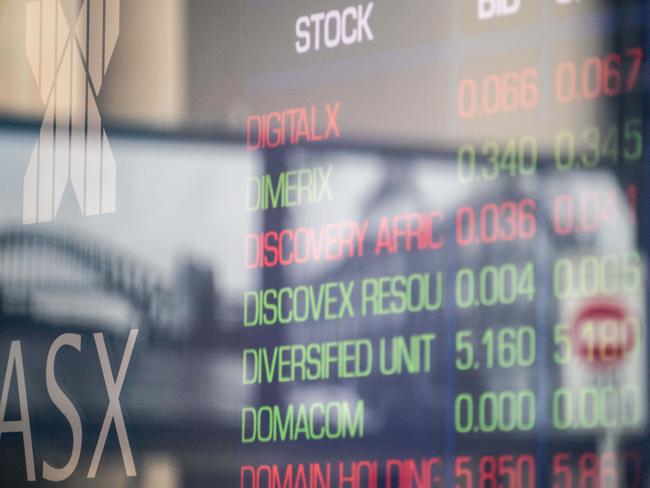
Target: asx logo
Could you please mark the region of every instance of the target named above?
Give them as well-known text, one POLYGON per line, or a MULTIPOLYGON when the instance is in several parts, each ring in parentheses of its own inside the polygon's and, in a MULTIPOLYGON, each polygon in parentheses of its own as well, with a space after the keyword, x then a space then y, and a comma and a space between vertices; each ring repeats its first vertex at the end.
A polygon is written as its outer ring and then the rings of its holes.
MULTIPOLYGON (((103 333, 93 334, 108 401, 104 419, 87 475, 88 479, 95 479, 105 448, 108 435, 114 424, 125 470, 128 477, 136 477, 137 473, 133 457, 120 401, 121 394, 139 331, 131 329, 117 375, 114 375, 103 333)), ((23 343, 18 340, 11 342, 0 398, 0 441, 3 434, 22 434, 27 481, 36 481, 36 467, 31 429, 29 399, 23 356, 23 343), (20 418, 16 420, 6 420, 10 393, 17 396, 20 418), (12 389, 12 382, 17 388, 12 389)), ((83 431, 82 417, 76 406, 60 385, 57 376, 56 362, 60 351, 65 348, 72 348, 79 352, 82 350, 82 337, 78 334, 63 334, 54 340, 47 355, 45 373, 47 393, 51 401, 66 419, 71 433, 72 440, 68 462, 62 467, 54 467, 44 460, 42 466, 42 475, 44 480, 56 482, 65 481, 75 473, 80 462, 84 440, 88 440, 83 431)))
POLYGON ((38 141, 34 149, 24 178, 23 223, 30 224, 51 221, 55 218, 65 192, 70 182, 83 216, 89 216, 116 212, 116 165, 98 109, 97 100, 119 33, 120 0, 84 0, 73 26, 66 16, 59 0, 35 0, 27 4, 26 52, 46 110, 38 141))

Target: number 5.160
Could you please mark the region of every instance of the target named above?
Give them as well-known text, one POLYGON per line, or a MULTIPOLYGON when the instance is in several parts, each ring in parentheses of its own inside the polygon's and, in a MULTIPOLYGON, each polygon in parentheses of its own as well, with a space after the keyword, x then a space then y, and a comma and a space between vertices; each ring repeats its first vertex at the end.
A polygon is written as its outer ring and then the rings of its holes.
POLYGON ((497 331, 491 328, 480 334, 480 344, 475 343, 479 333, 469 330, 458 331, 456 335, 456 351, 457 357, 455 363, 458 370, 463 371, 484 367, 488 369, 498 368, 527 367, 534 365, 536 357, 536 330, 530 326, 516 327, 507 327, 497 331))

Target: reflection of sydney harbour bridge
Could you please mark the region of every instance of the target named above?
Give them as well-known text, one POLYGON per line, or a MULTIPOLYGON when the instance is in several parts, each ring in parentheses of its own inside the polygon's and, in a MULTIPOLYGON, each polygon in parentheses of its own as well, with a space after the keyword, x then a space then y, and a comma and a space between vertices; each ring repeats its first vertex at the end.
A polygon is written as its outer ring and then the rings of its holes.
POLYGON ((10 228, 0 232, 0 313, 27 315, 33 313, 33 297, 40 293, 65 293, 79 295, 94 290, 101 293, 117 297, 129 305, 132 311, 138 315, 137 324, 148 335, 155 334, 164 321, 163 298, 168 292, 157 275, 137 260, 120 253, 109 247, 91 241, 73 233, 53 232, 27 228, 10 228))
MULTIPOLYGON (((107 395, 92 334, 101 331, 106 339, 111 363, 115 372, 125 350, 128 329, 140 330, 119 399, 139 475, 147 470, 146 461, 163 448, 165 462, 191 480, 204 475, 193 467, 198 457, 227 459, 235 454, 229 449, 231 439, 236 439, 240 397, 237 357, 225 350, 228 335, 219 330, 220 320, 211 270, 183 262, 179 275, 169 281, 140 258, 77 232, 28 227, 13 227, 0 230, 0 375, 5 373, 9 341, 21 340, 34 445, 56 442, 46 453, 66 455, 68 447, 59 440, 70 438, 69 427, 53 406, 45 384, 45 359, 55 338, 64 333, 79 333, 82 337, 82 347, 77 352, 66 347, 56 358, 57 381, 64 385, 82 419, 84 432, 84 454, 95 445, 87 439, 96 438, 107 408, 107 395), (195 316, 173 316, 178 307, 206 312, 201 323, 195 316), (170 331, 174 323, 185 321, 192 332, 181 336, 170 331), (115 316, 115 309, 126 311, 115 316), (186 299, 199 295, 195 301, 186 299)), ((108 462, 121 477, 123 471, 120 448, 111 429, 102 468, 106 474, 108 462)), ((22 444, 6 435, 0 445, 0 458, 22 465, 24 457, 22 444)), ((228 470, 233 461, 228 460, 208 471, 210 478, 219 480, 230 475, 228 470)), ((16 415, 14 396, 12 392, 9 403, 10 415, 16 415)), ((87 462, 82 458, 78 472, 85 472, 87 462)), ((18 481, 25 471, 15 469, 18 481)))
MULTIPOLYGON (((155 269, 111 245, 99 243, 78 232, 14 227, 0 230, 0 345, 6 345, 9 340, 22 340, 28 384, 31 389, 30 407, 35 413, 47 412, 51 406, 45 396, 44 379, 40 364, 55 337, 63 333, 80 333, 87 339, 77 360, 75 352, 64 354, 56 364, 62 378, 76 378, 70 385, 71 395, 78 400, 80 409, 89 419, 100 418, 105 409, 106 400, 91 334, 102 331, 113 348, 113 362, 119 363, 129 329, 139 329, 137 342, 122 396, 124 406, 129 412, 128 422, 141 428, 180 429, 189 414, 198 421, 195 427, 212 428, 219 432, 235 424, 231 417, 237 413, 238 391, 237 358, 228 352, 229 335, 218 327, 224 319, 217 312, 216 295, 211 272, 185 263, 180 274, 169 285, 155 269), (194 317, 174 317, 174 310, 179 307, 207 311, 200 321, 194 317), (170 331, 176 321, 185 323, 192 332, 181 336, 170 331), (180 290, 191 296, 200 295, 199 302, 183 303, 184 297, 180 290), (115 308, 127 310, 121 315, 115 315, 115 308)), ((0 351, 0 372, 4 371, 6 358, 0 351)))

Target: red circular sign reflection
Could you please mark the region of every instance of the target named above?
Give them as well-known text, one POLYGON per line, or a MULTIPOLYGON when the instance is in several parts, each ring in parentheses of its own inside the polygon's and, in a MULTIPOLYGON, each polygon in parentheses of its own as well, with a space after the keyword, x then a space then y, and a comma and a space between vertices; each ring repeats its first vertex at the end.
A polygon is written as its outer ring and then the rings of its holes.
POLYGON ((637 330, 634 319, 628 315, 627 309, 615 301, 603 299, 597 299, 583 306, 572 324, 572 342, 575 353, 582 361, 597 368, 610 368, 618 366, 634 349, 637 338, 637 330))

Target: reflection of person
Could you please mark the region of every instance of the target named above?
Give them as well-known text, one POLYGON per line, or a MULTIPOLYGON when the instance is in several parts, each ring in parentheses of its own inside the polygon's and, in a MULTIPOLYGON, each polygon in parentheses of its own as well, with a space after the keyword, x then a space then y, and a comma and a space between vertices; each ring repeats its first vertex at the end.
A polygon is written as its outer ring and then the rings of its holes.
POLYGON ((423 200, 419 194, 416 186, 413 180, 413 168, 409 161, 402 158, 389 157, 383 159, 384 167, 383 175, 381 183, 375 192, 369 196, 364 205, 362 211, 362 215, 370 217, 377 214, 381 213, 381 209, 388 207, 393 212, 398 208, 407 211, 411 211, 423 207, 423 200))

